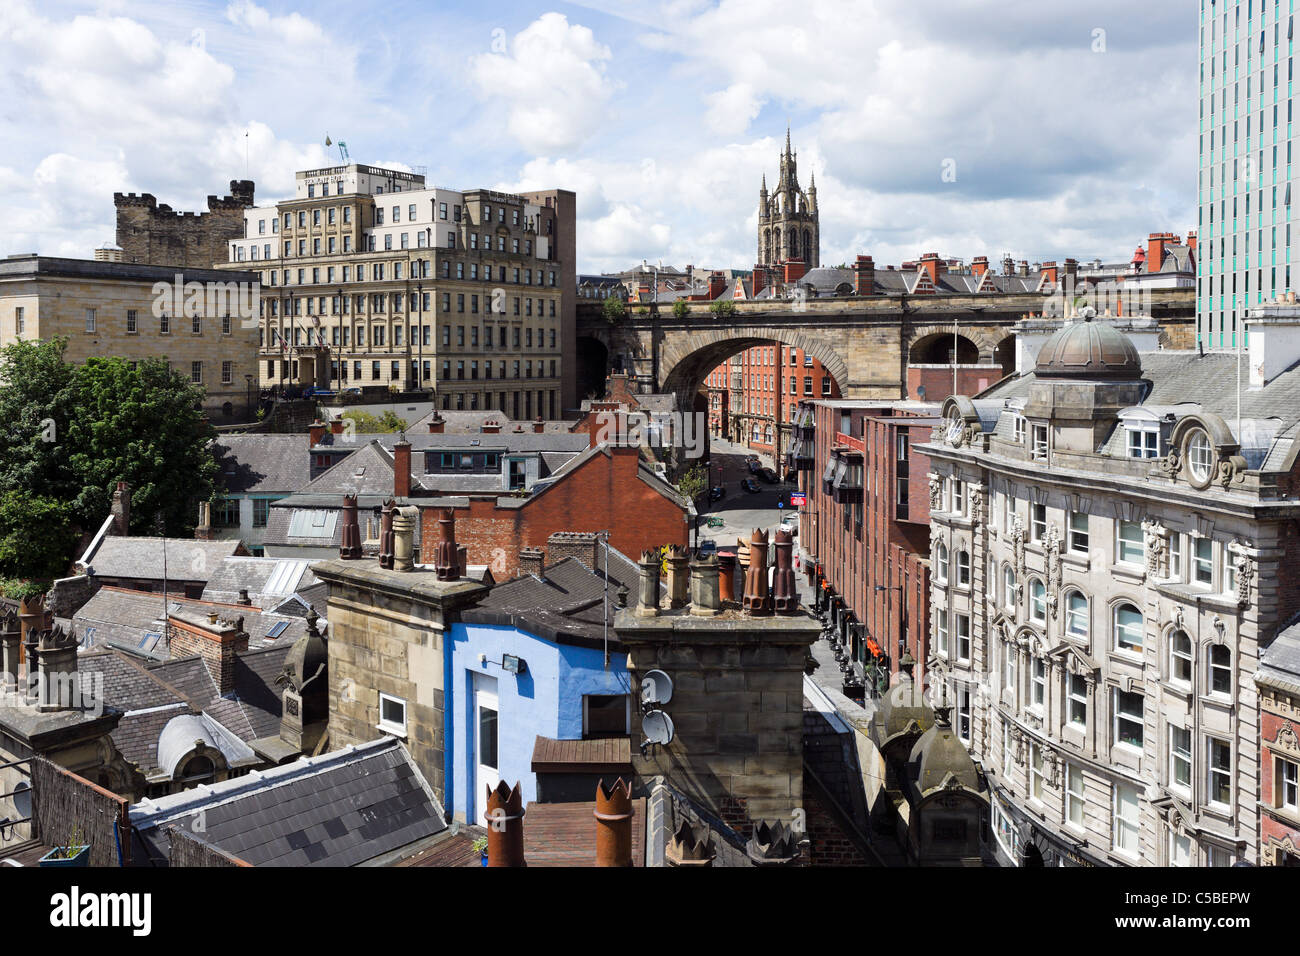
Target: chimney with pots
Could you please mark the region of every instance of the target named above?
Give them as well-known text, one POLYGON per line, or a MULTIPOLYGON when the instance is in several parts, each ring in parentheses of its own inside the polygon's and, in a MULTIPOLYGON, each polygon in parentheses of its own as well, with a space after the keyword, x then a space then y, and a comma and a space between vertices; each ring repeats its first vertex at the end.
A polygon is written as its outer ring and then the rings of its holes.
POLYGON ((393 571, 408 572, 413 570, 415 559, 414 537, 416 524, 419 519, 418 509, 412 507, 394 508, 393 521, 393 571))
POLYGON ((669 867, 712 867, 716 854, 712 839, 712 834, 708 827, 702 824, 694 824, 684 818, 665 849, 665 861, 669 867))
POLYGON ((714 300, 721 296, 726 289, 727 283, 724 273, 716 270, 710 273, 708 284, 708 296, 710 300, 714 300))
POLYGON ((932 284, 937 286, 941 272, 939 254, 933 252, 922 254, 919 267, 927 273, 932 284))
POLYGON ((184 610, 169 614, 167 622, 170 635, 169 648, 173 659, 196 656, 201 659, 221 695, 230 694, 234 689, 236 655, 249 649, 249 635, 244 628, 244 620, 242 616, 232 620, 220 617, 215 611, 206 613, 184 610))
POLYGON ((379 559, 380 567, 385 569, 392 570, 394 566, 395 539, 394 528, 395 499, 389 498, 383 504, 381 510, 380 550, 379 559))
POLYGON ((783 280, 785 284, 789 285, 796 282, 806 274, 806 265, 802 260, 796 259, 791 259, 784 262, 784 271, 783 280))
POLYGON ((873 259, 870 255, 858 255, 853 266, 854 278, 854 294, 862 296, 874 294, 874 275, 875 269, 873 259))
POLYGON ((194 536, 196 540, 213 540, 214 534, 211 522, 211 506, 210 502, 204 501, 199 503, 199 516, 197 525, 194 536))
POLYGON ((660 557, 656 551, 647 550, 642 553, 639 563, 640 570, 638 599, 634 614, 639 617, 653 617, 659 614, 660 557))
POLYGON ((1017 264, 1017 274, 1021 277, 1026 278, 1029 276, 1030 272, 1029 264, 1027 260, 1020 260, 1017 264))
POLYGON ((326 424, 316 419, 309 425, 309 447, 313 448, 321 444, 327 429, 326 424))
POLYGON ((483 434, 499 434, 501 431, 501 424, 497 421, 486 421, 481 425, 480 432, 483 434))
POLYGON ((799 602, 792 562, 793 537, 790 531, 780 528, 775 536, 776 563, 774 572, 772 589, 774 610, 780 614, 795 614, 799 607, 799 602))
POLYGON ((398 499, 405 499, 410 496, 411 482, 411 446, 404 436, 394 445, 394 497, 398 499))
POLYGON ((1002 260, 1001 266, 1002 268, 1002 274, 1005 276, 1011 276, 1015 274, 1015 262, 1011 256, 1005 256, 1002 260))
POLYGON ((713 616, 719 614, 721 610, 719 575, 719 561, 716 555, 698 558, 691 566, 691 613, 697 616, 713 616))
POLYGON ((446 422, 435 409, 427 423, 428 434, 444 434, 446 422))
POLYGON ((1047 282, 1051 283, 1054 287, 1057 284, 1059 275, 1057 265, 1055 261, 1043 262, 1041 268, 1041 274, 1040 278, 1045 277, 1047 282))
POLYGON ((632 867, 632 837, 633 815, 630 788, 629 784, 620 776, 612 786, 607 787, 602 777, 596 787, 594 814, 596 821, 596 867, 632 867))
POLYGON ((488 867, 525 867, 523 836, 523 819, 525 814, 519 782, 511 789, 504 781, 500 781, 495 788, 486 787, 486 818, 489 822, 488 831, 488 867))
POLYGON ((1061 273, 1061 281, 1067 283, 1068 287, 1073 287, 1077 283, 1078 277, 1078 260, 1071 258, 1066 258, 1063 263, 1061 273))
POLYGON ((21 627, 17 616, 12 609, 7 608, 0 612, 0 694, 15 693, 18 687, 21 656, 21 627))
POLYGON ((544 432, 545 428, 545 420, 539 416, 532 424, 532 429, 533 433, 540 434, 544 432))
POLYGON ((455 539, 455 523, 453 510, 449 508, 441 511, 438 523, 438 539, 434 547, 433 562, 437 580, 442 581, 454 581, 459 579, 463 571, 460 565, 460 552, 455 539))
POLYGON ((989 269, 989 264, 987 256, 977 256, 972 261, 971 270, 971 274, 978 278, 982 278, 989 269))
POLYGON ((252 602, 247 588, 240 588, 238 592, 238 599, 237 603, 243 606, 252 606, 252 602))
POLYGON ((675 545, 670 545, 666 555, 669 607, 673 609, 685 607, 689 600, 689 582, 688 577, 689 559, 685 548, 675 545))
POLYGON ((574 557, 589 569, 598 572, 603 572, 603 560, 604 550, 600 545, 599 535, 592 532, 582 532, 562 531, 554 533, 548 538, 546 552, 554 563, 569 557, 574 557))
POLYGON ((770 615, 772 610, 767 571, 768 539, 767 533, 760 529, 754 529, 748 551, 748 564, 745 575, 742 605, 746 614, 757 616, 770 615))
POLYGON ((112 528, 114 534, 118 536, 129 536, 129 526, 131 495, 129 483, 119 480, 112 497, 111 514, 113 519, 112 528))
POLYGON ((519 552, 518 567, 519 576, 528 575, 533 575, 539 578, 543 577, 545 562, 545 553, 543 549, 531 546, 526 546, 519 552))
POLYGON ((753 268, 752 277, 752 295, 756 297, 761 290, 767 286, 766 266, 760 264, 755 264, 753 268))
POLYGON ((342 418, 332 418, 329 423, 329 430, 332 436, 336 436, 341 435, 344 430, 344 423, 342 418))
POLYGON ((35 649, 37 680, 37 707, 40 712, 50 712, 81 709, 80 676, 78 672, 78 642, 73 633, 56 624, 51 628, 44 629, 38 635, 35 649))
POLYGON ((358 504, 356 495, 345 495, 343 501, 340 558, 344 560, 354 560, 362 557, 358 516, 358 504))

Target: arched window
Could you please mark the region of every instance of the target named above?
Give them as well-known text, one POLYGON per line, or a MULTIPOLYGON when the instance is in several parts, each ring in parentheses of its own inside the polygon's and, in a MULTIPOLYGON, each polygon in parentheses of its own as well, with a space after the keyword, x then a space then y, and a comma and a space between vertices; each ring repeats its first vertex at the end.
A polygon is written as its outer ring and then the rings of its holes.
POLYGON ((200 783, 209 782, 214 779, 216 770, 214 762, 206 756, 197 755, 190 758, 184 765, 178 779, 179 783, 196 785, 200 783))
POLYGON ((1202 429, 1193 432, 1188 441, 1187 446, 1188 465, 1194 478, 1198 481, 1209 481, 1214 463, 1214 453, 1207 434, 1202 429))
POLYGON ((1126 602, 1116 605, 1113 616, 1114 649, 1140 655, 1143 649, 1143 619, 1140 610, 1133 604, 1126 602))
POLYGON ((1232 655, 1229 647, 1222 645, 1213 645, 1210 649, 1209 660, 1208 689, 1211 694, 1226 696, 1231 696, 1232 688, 1232 655))
POLYGON ((1183 630, 1176 630, 1170 635, 1169 650, 1170 657, 1169 666, 1169 675, 1171 680, 1184 685, 1190 685, 1192 679, 1193 669, 1192 643, 1190 638, 1183 630))
POLYGON ((1016 584, 1014 568, 1010 565, 1005 565, 1003 571, 1003 594, 1004 606, 1009 610, 1014 611, 1016 604, 1016 584))
POLYGON ((971 572, 970 555, 965 549, 957 551, 957 585, 963 587, 969 587, 971 582, 971 572))
POLYGON ((1081 593, 1077 591, 1070 591, 1066 596, 1066 630, 1071 637, 1086 640, 1089 634, 1089 610, 1087 598, 1081 593))
POLYGON ((936 580, 941 583, 946 583, 948 580, 948 550, 946 546, 943 542, 938 542, 935 553, 935 561, 936 565, 935 572, 936 580))
POLYGON ((1045 587, 1041 579, 1033 578, 1030 582, 1030 617, 1033 622, 1042 624, 1046 622, 1047 612, 1045 587))

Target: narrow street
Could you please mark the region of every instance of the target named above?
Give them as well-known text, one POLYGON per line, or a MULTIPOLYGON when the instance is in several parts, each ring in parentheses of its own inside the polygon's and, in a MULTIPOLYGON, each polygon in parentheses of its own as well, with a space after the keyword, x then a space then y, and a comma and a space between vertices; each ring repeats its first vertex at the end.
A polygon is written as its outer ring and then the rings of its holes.
MULTIPOLYGON (((734 547, 738 538, 748 539, 754 528, 765 528, 771 531, 778 525, 783 514, 790 512, 789 495, 796 487, 786 483, 768 484, 748 471, 746 460, 752 453, 743 446, 715 438, 711 441, 710 487, 721 485, 725 495, 720 501, 703 503, 699 523, 699 541, 712 540, 721 548, 734 547), (760 489, 756 494, 744 491, 741 481, 752 476, 760 489), (719 528, 710 528, 707 523, 709 517, 722 517, 725 523, 719 528), (784 509, 778 508, 778 502, 784 502, 784 509)), ((765 467, 772 464, 770 459, 762 462, 765 467)))

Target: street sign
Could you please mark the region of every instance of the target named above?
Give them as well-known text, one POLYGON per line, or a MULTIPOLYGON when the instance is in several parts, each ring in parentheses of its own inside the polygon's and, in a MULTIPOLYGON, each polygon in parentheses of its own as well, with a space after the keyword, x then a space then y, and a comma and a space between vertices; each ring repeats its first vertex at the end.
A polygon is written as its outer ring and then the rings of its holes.
POLYGON ((778 509, 783 509, 785 506, 784 502, 780 501, 778 501, 778 509))
POLYGON ((792 492, 790 495, 790 503, 791 507, 801 507, 806 506, 807 502, 806 497, 806 493, 800 492, 792 492))

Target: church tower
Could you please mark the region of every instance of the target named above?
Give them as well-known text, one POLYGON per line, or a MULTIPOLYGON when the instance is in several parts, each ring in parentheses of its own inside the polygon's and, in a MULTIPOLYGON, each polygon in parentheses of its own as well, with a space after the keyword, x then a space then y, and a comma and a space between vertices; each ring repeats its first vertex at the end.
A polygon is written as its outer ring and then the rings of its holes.
POLYGON ((785 149, 780 158, 779 179, 774 192, 769 196, 765 175, 760 189, 758 227, 758 264, 778 266, 792 260, 802 261, 806 270, 820 267, 819 238, 819 217, 816 194, 815 179, 811 177, 807 192, 800 187, 797 174, 797 155, 792 152, 788 128, 785 149))

